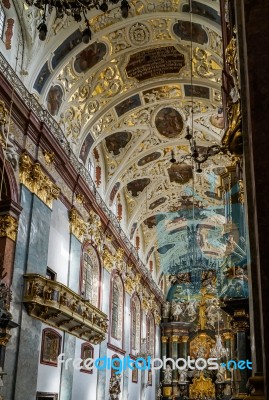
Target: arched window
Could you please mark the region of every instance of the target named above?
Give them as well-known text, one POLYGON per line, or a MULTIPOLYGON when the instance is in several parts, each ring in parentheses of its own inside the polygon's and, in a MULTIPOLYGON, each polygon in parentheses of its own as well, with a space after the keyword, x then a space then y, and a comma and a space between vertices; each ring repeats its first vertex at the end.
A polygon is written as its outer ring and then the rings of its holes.
POLYGON ((147 317, 147 326, 146 324, 147 329, 146 330, 147 334, 146 338, 147 348, 147 353, 153 357, 154 357, 155 347, 155 324, 153 316, 151 312, 147 317))
POLYGON ((140 303, 138 297, 135 295, 131 300, 131 351, 132 353, 136 353, 140 351, 140 338, 141 322, 141 318, 140 303))
POLYGON ((86 247, 83 251, 82 270, 82 279, 81 292, 82 296, 92 304, 98 308, 99 302, 99 297, 100 277, 100 273, 99 260, 96 251, 91 245, 86 247))
POLYGON ((111 313, 111 336, 117 340, 121 340, 122 338, 122 333, 123 311, 123 287, 122 282, 119 276, 117 275, 113 278, 112 282, 112 286, 111 290, 112 290, 111 313))
POLYGON ((5 13, 3 8, 1 4, 0 5, 0 38, 3 39, 4 32, 5 22, 5 13))
POLYGON ((58 367, 57 366, 58 360, 58 357, 61 352, 61 342, 62 338, 60 334, 54 330, 49 328, 47 328, 43 330, 42 335, 41 356, 40 363, 58 367))

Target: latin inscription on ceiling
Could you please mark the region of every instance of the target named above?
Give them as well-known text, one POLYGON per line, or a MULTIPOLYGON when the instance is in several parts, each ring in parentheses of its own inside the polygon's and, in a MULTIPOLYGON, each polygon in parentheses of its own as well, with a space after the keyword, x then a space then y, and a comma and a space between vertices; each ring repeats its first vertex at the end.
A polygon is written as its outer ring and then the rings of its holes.
POLYGON ((162 75, 169 74, 174 74, 178 73, 185 65, 185 58, 183 54, 176 50, 175 46, 170 46, 166 47, 162 47, 158 48, 150 49, 136 53, 130 56, 130 60, 126 68, 127 75, 130 77, 135 78, 139 81, 142 81, 162 75))

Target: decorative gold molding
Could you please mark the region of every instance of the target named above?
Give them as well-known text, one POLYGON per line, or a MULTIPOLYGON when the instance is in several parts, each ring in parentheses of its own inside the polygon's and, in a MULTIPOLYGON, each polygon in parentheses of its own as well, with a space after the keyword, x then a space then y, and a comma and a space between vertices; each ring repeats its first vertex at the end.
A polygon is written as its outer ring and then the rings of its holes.
POLYGON ((20 166, 20 173, 19 171, 20 182, 23 184, 33 193, 49 207, 52 208, 53 200, 58 198, 60 194, 60 188, 52 182, 48 176, 43 172, 39 163, 34 163, 29 156, 25 152, 21 156, 19 164, 20 166))
POLYGON ((51 164, 54 162, 55 156, 54 152, 50 152, 46 150, 44 150, 43 154, 46 164, 50 165, 51 164))
POLYGON ((193 380, 193 384, 190 385, 190 397, 193 398, 215 398, 215 387, 211 379, 209 378, 205 378, 203 374, 203 372, 201 372, 200 376, 197 378, 196 376, 193 380))
POLYGON ((16 241, 17 232, 18 230, 18 221, 13 217, 9 215, 0 215, 0 237, 6 237, 14 241, 16 241))
POLYGON ((69 288, 62 284, 45 278, 45 277, 35 274, 24 275, 25 283, 25 291, 23 301, 29 315, 42 321, 47 324, 94 344, 99 344, 104 340, 108 329, 107 318, 105 314, 90 303, 79 296, 69 288))
POLYGON ((87 226, 86 224, 80 216, 80 215, 74 206, 73 206, 69 212, 70 230, 70 232, 81 242, 82 242, 87 231, 87 226))
POLYGON ((103 264, 105 269, 110 272, 113 268, 114 264, 114 258, 112 254, 111 254, 107 248, 105 248, 103 254, 103 264))
POLYGON ((232 329, 235 333, 242 332, 244 332, 248 330, 249 329, 249 325, 248 321, 244 320, 237 320, 239 321, 234 321, 231 323, 232 329))

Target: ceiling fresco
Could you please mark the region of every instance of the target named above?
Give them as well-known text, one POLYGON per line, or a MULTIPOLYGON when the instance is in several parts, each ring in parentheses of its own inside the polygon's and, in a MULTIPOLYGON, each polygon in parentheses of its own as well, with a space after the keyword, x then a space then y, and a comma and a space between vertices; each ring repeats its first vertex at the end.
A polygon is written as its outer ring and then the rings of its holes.
MULTIPOLYGON (((210 257, 225 250, 225 244, 221 242, 220 227, 224 222, 222 198, 218 194, 219 175, 231 162, 228 156, 221 154, 209 158, 203 165, 203 172, 199 174, 194 170, 190 158, 190 147, 186 135, 188 126, 192 128, 199 151, 220 142, 224 132, 224 122, 221 99, 222 47, 219 6, 217 0, 193 1, 193 13, 189 14, 189 2, 178 0, 168 1, 132 0, 128 19, 123 21, 118 4, 107 14, 92 9, 90 20, 93 36, 92 41, 87 46, 79 40, 80 25, 68 19, 61 25, 52 13, 47 41, 33 51, 29 56, 29 66, 28 85, 61 126, 72 148, 84 165, 98 168, 101 195, 113 210, 120 198, 124 215, 122 227, 133 242, 139 236, 145 262, 154 261, 156 278, 187 251, 186 239, 187 228, 194 224, 199 225, 202 251, 210 257), (34 51, 39 51, 44 62, 41 66, 35 64, 34 51), (170 163, 172 149, 177 163, 170 163)), ((30 37, 34 40, 34 34, 29 32, 30 37)))

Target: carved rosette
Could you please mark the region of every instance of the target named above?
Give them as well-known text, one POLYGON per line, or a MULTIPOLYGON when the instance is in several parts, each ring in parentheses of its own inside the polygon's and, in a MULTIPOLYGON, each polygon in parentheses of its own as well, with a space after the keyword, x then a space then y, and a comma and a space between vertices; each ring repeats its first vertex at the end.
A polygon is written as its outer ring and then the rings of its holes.
POLYGON ((6 237, 14 241, 16 241, 16 239, 18 228, 18 221, 13 217, 9 215, 1 215, 0 218, 0 237, 6 237))
POLYGON ((59 197, 60 193, 60 188, 52 182, 48 176, 44 173, 39 163, 34 163, 29 156, 25 152, 21 156, 19 166, 20 164, 20 172, 19 174, 20 178, 20 182, 24 185, 50 208, 52 209, 53 201, 59 197))
POLYGON ((77 208, 72 207, 69 213, 70 227, 70 232, 81 242, 82 242, 87 231, 87 226, 80 216, 80 215, 76 209, 77 208))

